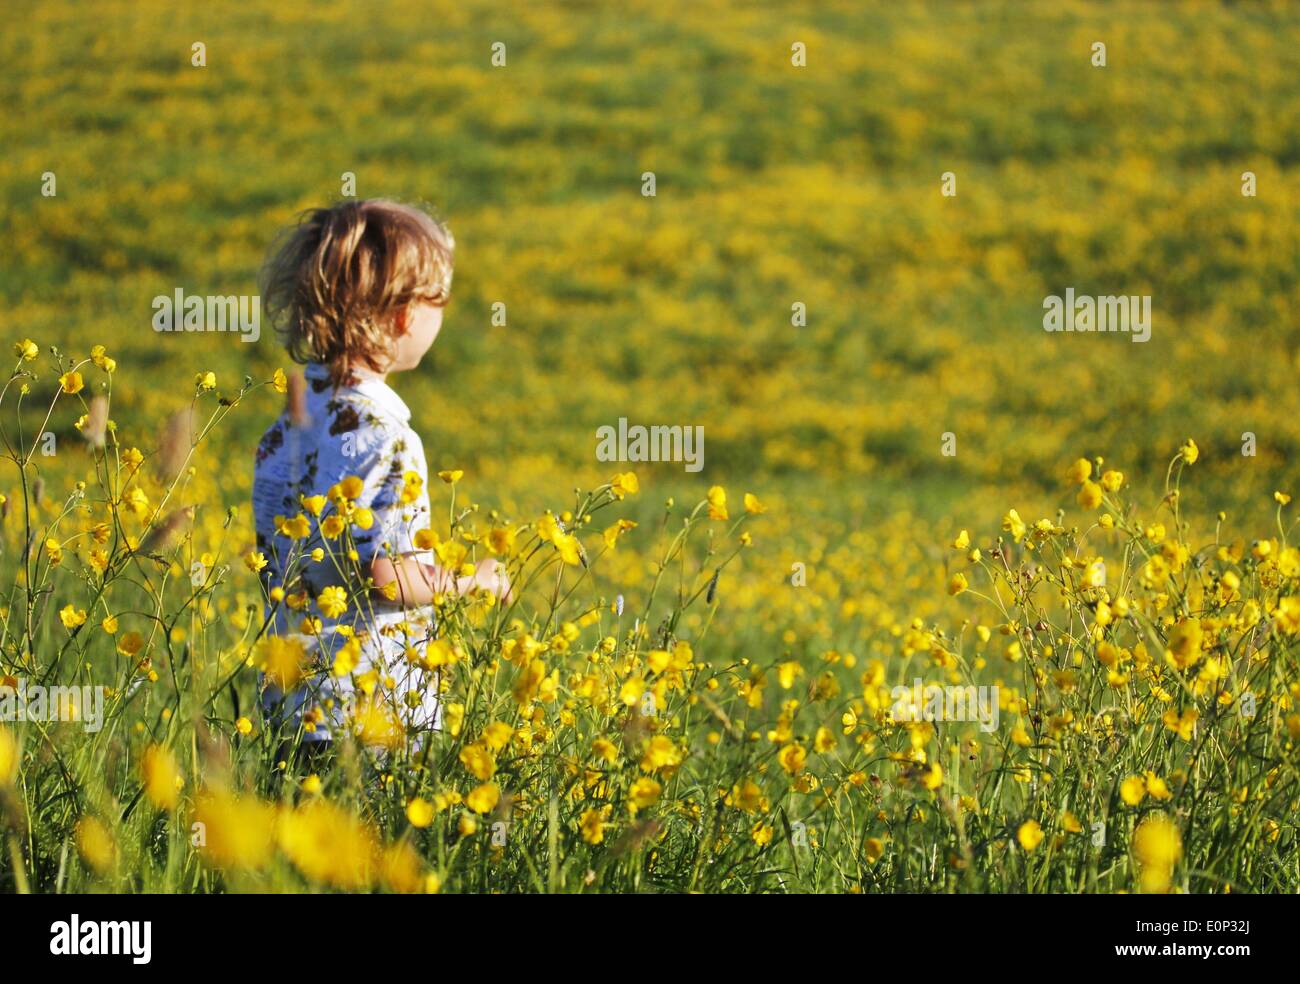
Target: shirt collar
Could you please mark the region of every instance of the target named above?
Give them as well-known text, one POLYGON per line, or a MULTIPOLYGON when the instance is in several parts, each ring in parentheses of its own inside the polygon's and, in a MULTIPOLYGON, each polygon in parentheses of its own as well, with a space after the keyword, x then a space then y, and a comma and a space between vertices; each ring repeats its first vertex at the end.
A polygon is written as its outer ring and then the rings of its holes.
MULTIPOLYGON (((351 392, 376 405, 402 423, 409 423, 411 416, 410 409, 394 390, 381 379, 373 377, 362 377, 353 385, 340 387, 339 392, 351 392)), ((319 363, 308 363, 304 369, 304 376, 309 380, 330 380, 329 366, 319 363)))

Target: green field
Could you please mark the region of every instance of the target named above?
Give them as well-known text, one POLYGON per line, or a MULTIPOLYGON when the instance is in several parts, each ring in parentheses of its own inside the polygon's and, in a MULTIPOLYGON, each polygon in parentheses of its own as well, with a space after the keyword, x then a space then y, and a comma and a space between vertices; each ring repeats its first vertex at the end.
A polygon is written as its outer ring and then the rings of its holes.
MULTIPOLYGON (((576 582, 566 609, 540 589, 482 623, 456 608, 467 668, 450 695, 466 705, 466 733, 448 737, 439 769, 399 768, 388 786, 366 779, 366 755, 326 776, 326 798, 387 842, 409 845, 446 890, 584 890, 634 890, 1120 891, 1139 878, 1130 835, 1150 812, 1168 813, 1181 833, 1175 888, 1294 891, 1298 885, 1295 642, 1288 625, 1290 512, 1273 495, 1300 491, 1300 11, 1286 3, 544 3, 147 3, 39 4, 0 35, 0 238, 4 339, 40 345, 21 413, 14 383, 0 405, 12 449, 53 432, 58 453, 0 465, 6 507, 0 585, 5 601, 0 676, 108 682, 125 695, 139 670, 96 624, 157 605, 149 644, 159 675, 146 701, 124 701, 98 738, 70 726, 15 729, 19 773, 0 887, 51 891, 99 885, 183 891, 380 883, 313 872, 290 848, 263 864, 214 864, 188 849, 180 819, 217 780, 288 807, 298 794, 277 772, 272 741, 234 726, 254 705, 258 588, 238 560, 253 546, 248 501, 255 442, 284 399, 265 385, 247 392, 206 440, 164 508, 119 525, 93 474, 115 476, 115 455, 86 449, 74 404, 108 385, 98 368, 44 420, 66 362, 108 348, 117 444, 164 463, 167 420, 193 403, 195 373, 214 371, 222 398, 289 365, 268 324, 256 345, 227 334, 155 334, 152 301, 159 294, 252 294, 270 241, 304 209, 338 201, 349 172, 359 195, 428 204, 457 236, 457 274, 442 336, 422 368, 393 382, 412 408, 433 469, 464 469, 457 502, 523 523, 570 508, 617 470, 595 459, 596 429, 619 421, 704 427, 705 469, 637 464, 641 493, 611 507, 640 525, 576 582), (577 796, 569 785, 587 744, 628 724, 573 682, 602 665, 615 692, 652 651, 685 639, 696 655, 662 730, 686 756, 662 772, 640 768, 639 732, 616 768, 577 796), (916 677, 1014 687, 1001 729, 956 768, 971 729, 946 724, 928 734, 873 718, 872 690, 916 677), (455 802, 429 826, 408 825, 405 804, 478 786, 457 764, 463 746, 495 719, 550 737, 500 750, 496 784, 521 802, 504 850, 465 830, 455 802), (1151 295, 1152 338, 1044 332, 1043 298, 1065 293, 1151 295), (543 658, 562 674, 555 701, 516 703, 503 640, 549 635, 590 609, 602 620, 543 658), (750 491, 767 507, 740 527, 699 517, 682 563, 657 568, 687 512, 714 486, 726 487, 733 521, 750 491), (180 803, 143 816, 139 760, 149 744, 171 749, 184 782, 180 803), (1133 614, 1095 627, 1096 602, 1061 559, 1104 557, 1133 614), (1124 472, 1123 492, 1083 509, 1065 472, 1079 457, 1124 472), (121 602, 87 572, 89 523, 112 524, 121 602), (153 568, 130 556, 148 527, 191 505, 196 515, 153 568), (59 863, 88 815, 115 844, 113 864, 59 863), (1063 530, 1033 556, 1001 524, 1010 509, 1063 530), (1204 657, 1175 668, 1159 655, 1187 620, 1202 622, 1204 657), (1063 813, 1122 824, 1106 852, 1075 844, 1063 813), (1221 715, 1251 686, 1269 711, 1239 735, 1221 715), (1155 659, 1116 684, 1101 643, 1132 653, 1142 641, 1155 659), (228 575, 190 599, 182 573, 204 556, 228 575), (1150 772, 1174 792, 1126 803, 1121 781, 1150 772), (1200 450, 1170 501, 1165 469, 1190 437, 1200 450), (626 808, 640 772, 665 786, 656 806, 626 808), (1192 741, 1161 724, 1166 705, 1201 715, 1192 741), (65 544, 57 566, 23 559, 27 538, 65 544), (1174 590, 1140 573, 1172 543, 1174 590), (683 611, 745 530, 754 543, 683 611), (607 841, 584 838, 581 816, 610 805, 607 841), (751 778, 763 792, 751 811, 718 799, 751 778), (815 848, 791 846, 786 825, 799 817, 819 831, 815 848), (605 635, 618 640, 612 663, 580 664, 605 635), (1013 658, 1004 642, 1038 621, 1046 627, 1013 658), (93 615, 75 634, 57 616, 67 602, 93 615), (78 479, 92 482, 87 511, 63 504, 78 479), (776 757, 792 744, 810 751, 806 770, 776 757), (646 624, 610 619, 618 594, 646 624), (1031 818, 1049 836, 1031 848, 1020 834, 1031 818), (1101 736, 1082 723, 1122 706, 1101 736), (980 560, 949 545, 967 527, 980 560), (789 686, 775 668, 787 662, 804 668, 789 686), (960 570, 971 591, 945 590, 960 570), (828 727, 834 750, 812 751, 828 727)), ((178 471, 151 476, 151 510, 178 471)), ((444 516, 449 491, 434 479, 435 513, 444 516)))

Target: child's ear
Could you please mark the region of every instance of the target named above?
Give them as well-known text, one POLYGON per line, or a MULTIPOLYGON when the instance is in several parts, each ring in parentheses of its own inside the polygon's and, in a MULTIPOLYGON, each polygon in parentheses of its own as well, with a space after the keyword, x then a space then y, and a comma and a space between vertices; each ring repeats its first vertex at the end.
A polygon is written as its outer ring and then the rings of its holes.
POLYGON ((408 318, 408 306, 403 306, 396 311, 393 318, 393 326, 395 331, 395 335, 399 337, 407 334, 408 318))

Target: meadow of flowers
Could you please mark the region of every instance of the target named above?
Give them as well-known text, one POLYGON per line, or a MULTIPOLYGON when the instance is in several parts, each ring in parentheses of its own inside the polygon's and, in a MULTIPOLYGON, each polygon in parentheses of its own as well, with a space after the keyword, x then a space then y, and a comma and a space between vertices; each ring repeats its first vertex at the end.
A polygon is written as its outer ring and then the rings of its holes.
MULTIPOLYGON (((232 8, 150 3, 42 4, 1 39, 7 141, 0 167, 6 381, 0 394, 0 669, 5 687, 104 687, 103 717, 92 729, 66 689, 63 720, 0 720, 0 890, 8 892, 425 891, 1293 892, 1300 888, 1300 554, 1291 495, 1299 485, 1300 136, 1300 19, 1288 5, 1138 4, 821 5, 794 14, 777 4, 457 5, 250 2, 232 8), (289 608, 307 635, 321 613, 292 589, 263 596, 248 501, 256 437, 289 397, 295 372, 272 337, 152 332, 150 300, 161 293, 249 294, 269 239, 298 209, 336 199, 346 171, 361 194, 433 201, 457 236, 457 275, 444 333, 422 370, 396 379, 428 448, 435 522, 423 539, 447 567, 501 558, 519 590, 508 604, 477 595, 440 601, 441 640, 419 658, 438 673, 445 727, 430 743, 412 743, 370 679, 333 760, 316 763, 271 731, 258 711, 258 673, 289 684, 309 670, 299 645, 266 633, 266 607, 289 608), (1041 299, 1064 289, 1153 295, 1152 339, 1043 333, 1041 299), (596 461, 595 430, 620 418, 705 427, 705 470, 596 461), (997 725, 900 716, 896 690, 922 685, 996 687, 997 725), (1107 67, 1088 63, 1095 40, 1108 43, 1107 67), (939 195, 943 171, 957 174, 957 197, 939 195), (1241 172, 1257 175, 1258 196, 1241 195, 1241 172), (642 172, 656 172, 657 196, 641 196, 642 172)), ((366 519, 343 488, 284 521, 297 564, 329 563, 366 519)), ((353 675, 348 641, 331 650, 328 673, 353 675)))

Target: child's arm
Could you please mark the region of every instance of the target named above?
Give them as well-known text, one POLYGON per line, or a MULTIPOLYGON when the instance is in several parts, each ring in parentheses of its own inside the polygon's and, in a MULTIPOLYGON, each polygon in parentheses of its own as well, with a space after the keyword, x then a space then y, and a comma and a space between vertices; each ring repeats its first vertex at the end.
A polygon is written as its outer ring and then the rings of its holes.
POLYGON ((473 575, 457 577, 442 567, 421 562, 411 555, 403 555, 396 563, 388 557, 376 557, 371 566, 371 575, 377 593, 395 581, 398 585, 396 598, 407 606, 416 607, 431 604, 437 595, 463 594, 478 588, 484 588, 507 600, 512 597, 510 582, 503 567, 493 558, 480 561, 473 575))

